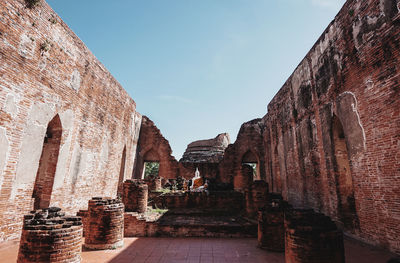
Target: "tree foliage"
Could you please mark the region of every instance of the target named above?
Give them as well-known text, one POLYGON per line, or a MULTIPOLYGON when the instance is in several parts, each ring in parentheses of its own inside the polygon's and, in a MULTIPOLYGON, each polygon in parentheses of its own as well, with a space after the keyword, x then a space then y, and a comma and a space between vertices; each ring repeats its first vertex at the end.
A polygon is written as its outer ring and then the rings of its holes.
POLYGON ((144 178, 156 178, 158 176, 159 170, 159 163, 157 162, 145 162, 145 173, 144 178))

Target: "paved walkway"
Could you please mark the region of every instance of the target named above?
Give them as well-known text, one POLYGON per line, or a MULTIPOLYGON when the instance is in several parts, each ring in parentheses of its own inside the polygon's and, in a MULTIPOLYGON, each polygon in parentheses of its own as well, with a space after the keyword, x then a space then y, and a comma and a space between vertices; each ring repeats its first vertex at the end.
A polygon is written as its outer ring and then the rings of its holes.
MULTIPOLYGON (((105 251, 84 251, 82 254, 82 263, 126 263, 130 262, 139 263, 162 263, 199 262, 215 263, 220 262, 235 263, 240 262, 247 263, 284 263, 284 253, 272 253, 256 248, 257 242, 255 238, 233 238, 229 239, 217 238, 125 238, 125 243, 123 248, 105 251)), ((392 254, 366 246, 350 240, 345 240, 346 256, 346 263, 384 263, 393 256, 392 254)), ((18 250, 18 242, 0 244, 0 262, 9 263, 16 262, 18 250)))

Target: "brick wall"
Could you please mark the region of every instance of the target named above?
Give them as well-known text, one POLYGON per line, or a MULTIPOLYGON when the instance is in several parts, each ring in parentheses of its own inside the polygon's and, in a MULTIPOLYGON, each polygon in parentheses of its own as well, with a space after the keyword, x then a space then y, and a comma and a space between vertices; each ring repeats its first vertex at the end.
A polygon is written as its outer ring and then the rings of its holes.
POLYGON ((233 144, 229 145, 225 152, 224 156, 219 165, 219 179, 221 182, 233 184, 235 176, 240 176, 242 167, 242 163, 251 161, 250 162, 257 164, 257 175, 258 179, 265 179, 265 169, 264 158, 265 152, 262 134, 265 126, 260 118, 242 124, 236 140, 233 144))
POLYGON ((35 194, 53 206, 58 206, 68 213, 75 213, 80 209, 87 209, 87 201, 93 196, 116 196, 118 180, 131 177, 140 127, 141 115, 135 112, 135 103, 106 69, 94 56, 82 42, 44 1, 32 9, 27 8, 24 0, 2 0, 0 4, 0 166, 0 241, 19 237, 22 226, 22 215, 33 209, 34 201, 32 196, 37 174, 47 174, 38 181, 38 190, 35 194), (54 118, 58 118, 62 129, 57 159, 53 151, 43 151, 45 142, 52 142, 53 138, 45 138, 50 122, 54 118), (120 177, 123 148, 126 147, 126 156, 124 174, 120 177), (39 161, 47 158, 52 161, 43 161, 44 166, 39 169, 39 161), (48 190, 39 186, 53 184, 48 190))
POLYGON ((176 178, 178 174, 178 163, 176 159, 172 156, 172 150, 170 146, 168 141, 164 138, 160 131, 153 122, 147 116, 143 116, 141 124, 138 146, 135 169, 134 178, 141 179, 143 174, 144 164, 146 161, 155 162, 159 162, 159 172, 158 176, 162 178, 169 179, 176 178))
POLYGON ((268 106, 268 112, 262 120, 265 124, 264 139, 266 179, 272 192, 279 192, 294 206, 311 207, 330 216, 339 223, 345 232, 370 243, 377 244, 400 253, 400 211, 399 207, 400 185, 400 85, 399 73, 400 27, 399 1, 389 0, 369 0, 367 1, 348 1, 268 106))

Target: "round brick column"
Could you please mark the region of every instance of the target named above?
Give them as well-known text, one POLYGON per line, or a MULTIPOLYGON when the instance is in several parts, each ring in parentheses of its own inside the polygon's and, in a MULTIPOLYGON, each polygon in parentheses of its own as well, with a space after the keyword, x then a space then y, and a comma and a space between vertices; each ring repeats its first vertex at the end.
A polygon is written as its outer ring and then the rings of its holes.
POLYGON ((316 213, 311 210, 290 210, 285 213, 285 263, 313 263, 317 262, 322 263, 345 263, 344 254, 343 235, 330 218, 322 214, 316 213))
POLYGON ((120 200, 116 199, 95 197, 89 200, 88 213, 88 227, 85 228, 86 231, 85 236, 85 248, 98 250, 105 249, 112 249, 123 246, 124 220, 124 205, 120 200))
POLYGON ((80 217, 69 217, 64 215, 60 208, 51 207, 49 208, 33 211, 28 215, 24 215, 24 220, 17 262, 22 263, 34 262, 37 263, 45 262, 58 263, 77 263, 81 262, 82 239, 82 222, 80 217))
POLYGON ((142 213, 146 212, 148 200, 148 185, 144 181, 140 180, 126 180, 123 185, 123 202, 125 206, 125 211, 130 212, 135 212, 142 213))
POLYGON ((272 251, 281 252, 285 251, 285 238, 284 215, 284 211, 290 207, 290 206, 287 202, 283 200, 282 196, 278 194, 270 194, 268 200, 268 205, 265 210, 259 211, 258 224, 258 246, 261 248, 272 251))
POLYGON ((268 185, 265 181, 261 180, 256 180, 251 184, 250 188, 246 192, 246 210, 249 217, 257 218, 259 210, 264 208, 267 204, 268 194, 268 185))

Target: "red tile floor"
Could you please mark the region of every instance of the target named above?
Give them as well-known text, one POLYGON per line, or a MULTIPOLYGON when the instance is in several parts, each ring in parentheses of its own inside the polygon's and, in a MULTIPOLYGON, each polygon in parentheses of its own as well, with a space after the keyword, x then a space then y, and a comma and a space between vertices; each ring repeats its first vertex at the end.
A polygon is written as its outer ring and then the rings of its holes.
MULTIPOLYGON (((98 251, 83 251, 82 256, 82 263, 125 263, 132 262, 137 263, 144 262, 157 263, 204 262, 225 262, 234 263, 241 262, 256 263, 260 262, 267 263, 284 263, 284 254, 268 252, 257 248, 257 241, 253 238, 233 238, 229 239, 217 238, 125 238, 125 242, 124 247, 116 250, 98 251)), ((395 255, 359 243, 351 240, 345 240, 346 258, 346 263, 384 263, 395 255)), ((0 263, 10 263, 16 261, 18 250, 18 242, 0 243, 0 263)))

